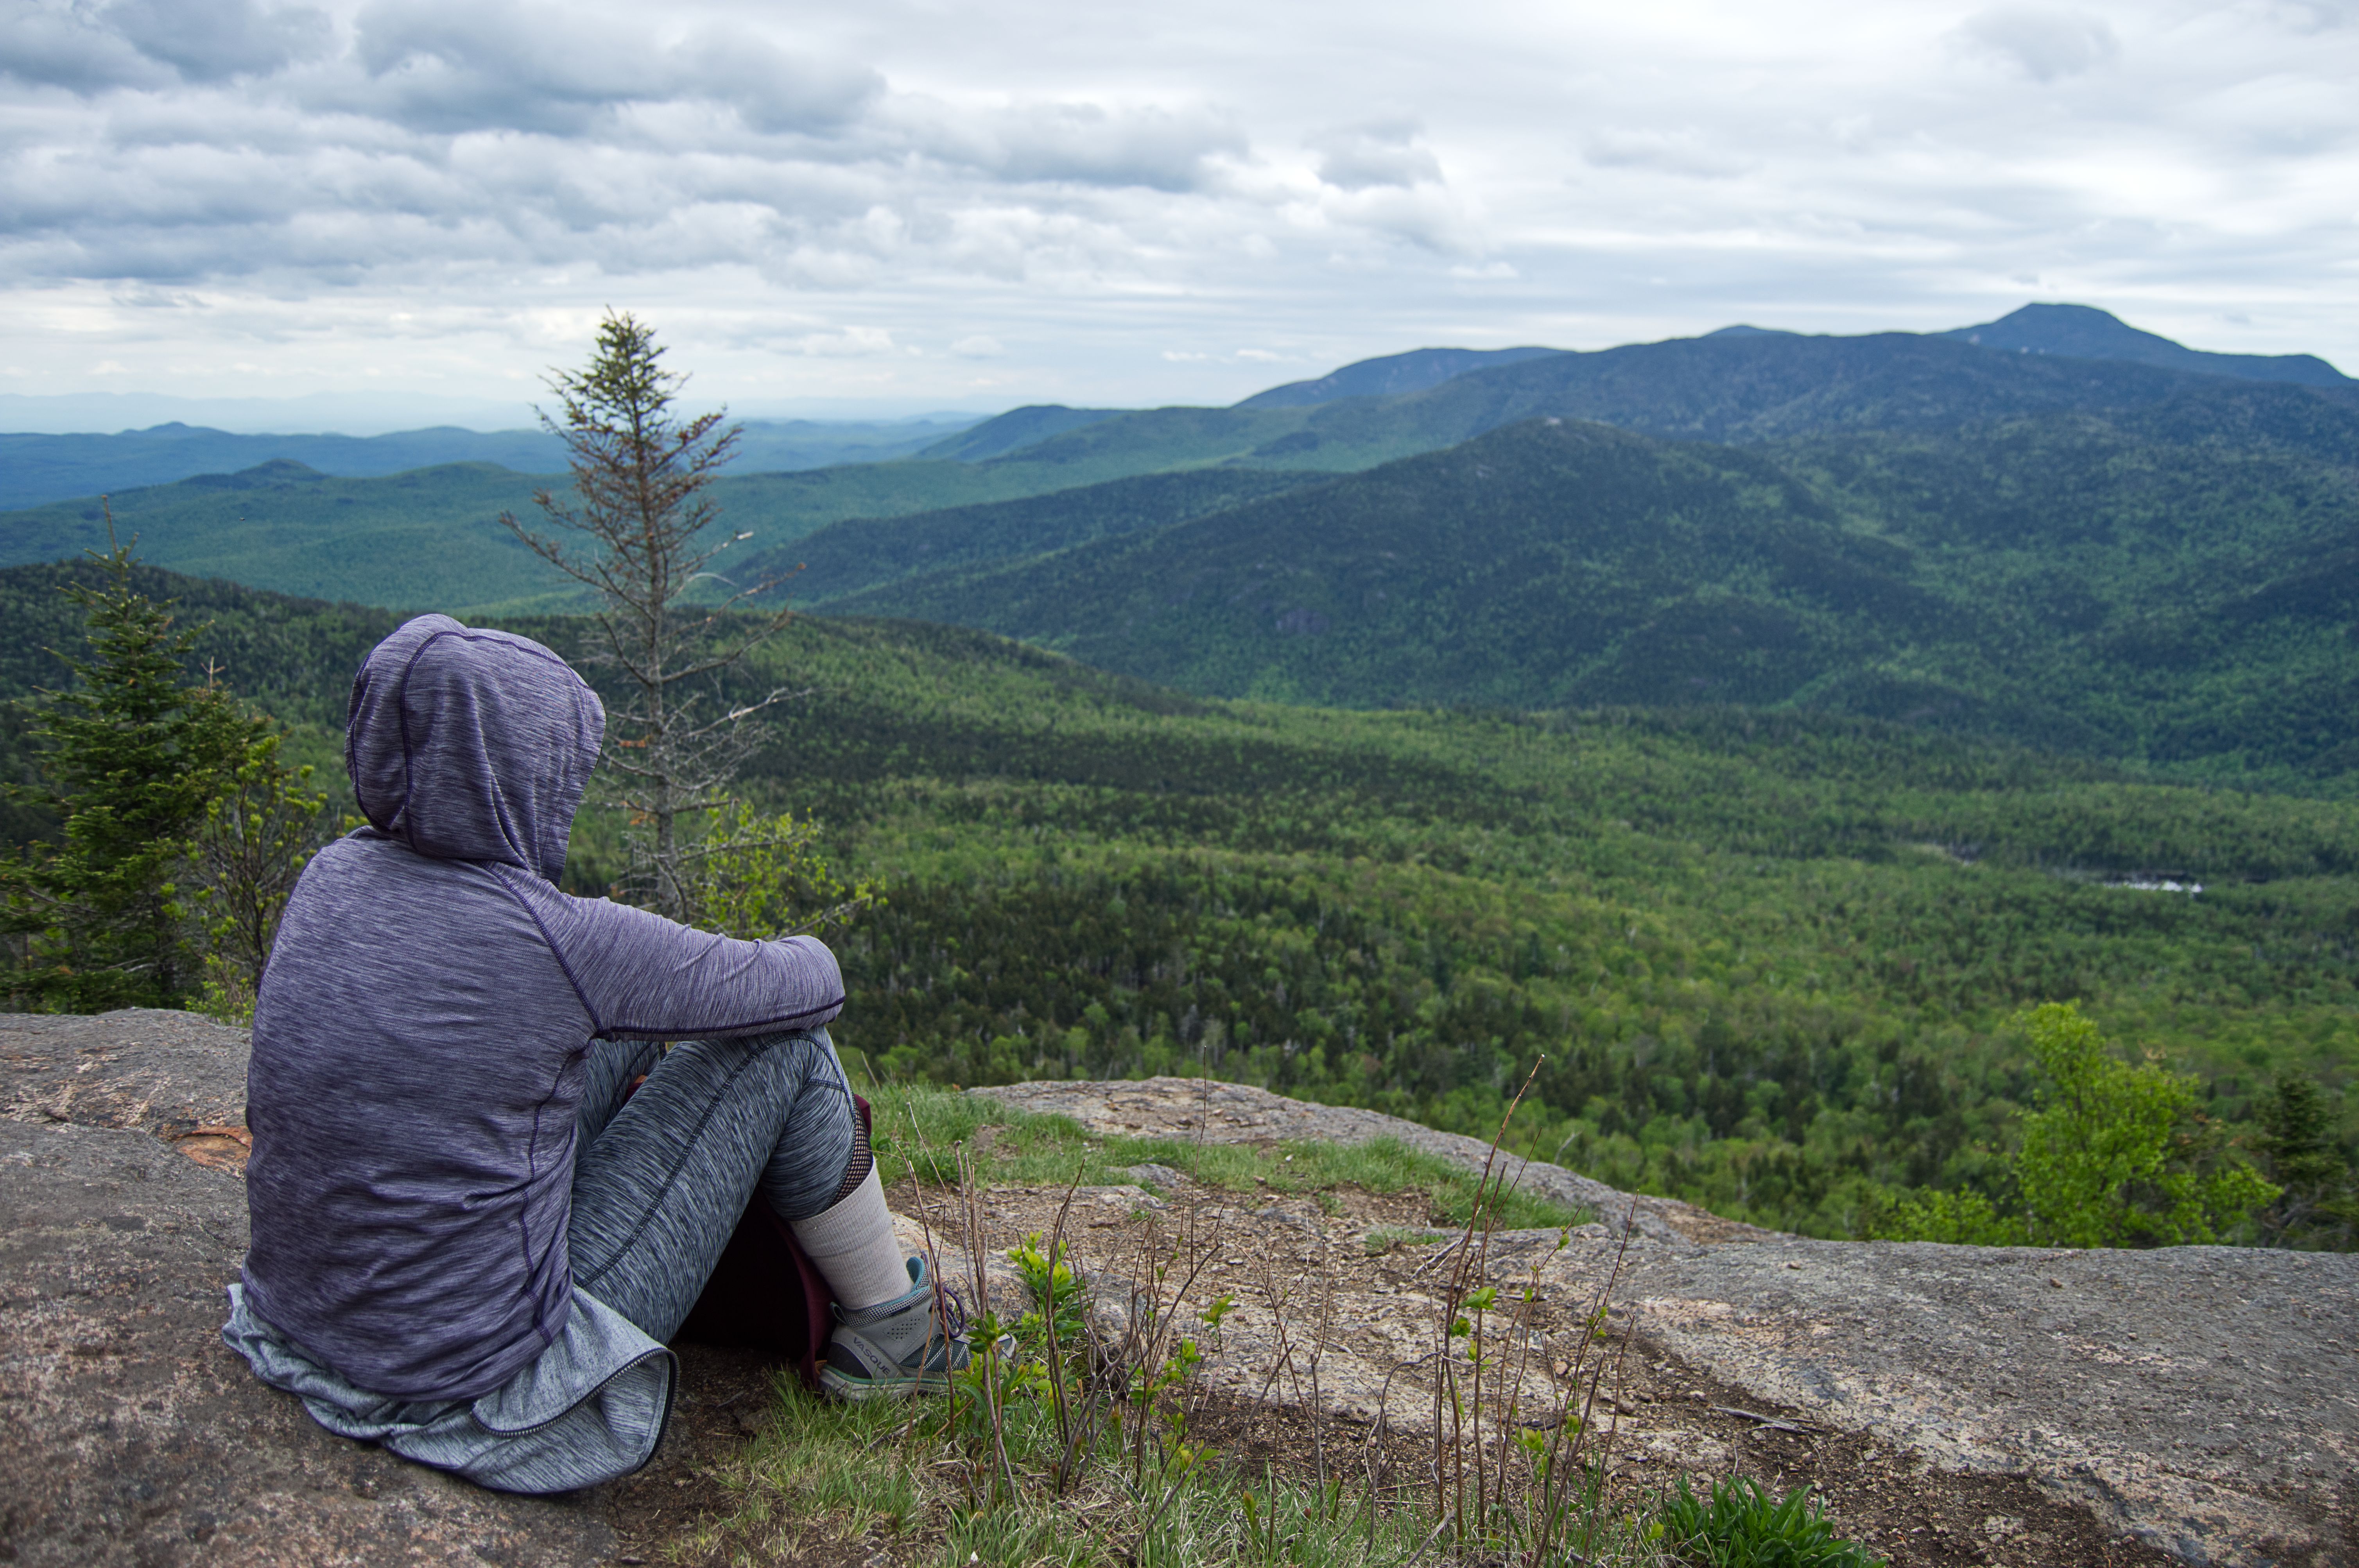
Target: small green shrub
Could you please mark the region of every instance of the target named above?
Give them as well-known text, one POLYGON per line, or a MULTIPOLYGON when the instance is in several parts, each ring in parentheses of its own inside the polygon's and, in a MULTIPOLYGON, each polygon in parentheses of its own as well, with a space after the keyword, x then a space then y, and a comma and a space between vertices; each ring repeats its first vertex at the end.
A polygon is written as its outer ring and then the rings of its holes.
POLYGON ((1819 1512, 1808 1490, 1796 1491, 1778 1500, 1748 1477, 1716 1481, 1707 1499, 1696 1497, 1683 1476, 1662 1504, 1658 1519, 1666 1545, 1696 1568, 1882 1568, 1885 1560, 1838 1536, 1819 1512))
POLYGON ((2200 1114, 2196 1081, 2151 1061, 2129 1062, 2115 1057, 2095 1023, 2073 1003, 2050 1003, 2015 1015, 2046 1081, 2038 1090, 2039 1108, 2023 1119, 2020 1147, 2009 1161, 2022 1211, 2005 1213, 1978 1192, 1921 1192, 1900 1198, 1871 1229, 1878 1238, 1992 1245, 2030 1245, 2080 1249, 2205 1244, 2234 1233, 2281 1191, 2226 1149, 2217 1129, 2200 1114))

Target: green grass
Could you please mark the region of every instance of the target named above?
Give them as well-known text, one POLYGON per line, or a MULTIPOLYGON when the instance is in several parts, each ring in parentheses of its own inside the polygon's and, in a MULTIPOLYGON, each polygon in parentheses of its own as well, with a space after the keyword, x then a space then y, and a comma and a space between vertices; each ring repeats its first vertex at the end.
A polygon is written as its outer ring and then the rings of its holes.
MULTIPOLYGON (((892 1550, 896 1560, 964 1568, 972 1563, 1089 1568, 1115 1564, 1178 1568, 1247 1563, 1289 1564, 1297 1568, 1375 1568, 1404 1563, 1425 1531, 1409 1513, 1376 1510, 1283 1478, 1250 1477, 1217 1463, 1171 1475, 1177 1495, 1158 1512, 1159 1491, 1142 1497, 1108 1484, 1104 1472, 1086 1498, 1028 1495, 976 1507, 962 1494, 959 1466, 939 1458, 950 1451, 931 1429, 947 1425, 947 1411, 897 1403, 832 1405, 783 1378, 773 1416, 734 1466, 734 1514, 708 1524, 689 1548, 692 1553, 745 1552, 743 1560, 767 1561, 812 1527, 837 1540, 864 1539, 892 1550)), ((1014 1412, 1001 1433, 1015 1465, 1028 1470, 1049 1461, 1056 1445, 1043 1400, 1014 1412)))
MULTIPOLYGON (((877 1083, 863 1089, 874 1108, 874 1154, 887 1184, 913 1175, 930 1184, 951 1184, 958 1179, 954 1150, 963 1147, 979 1179, 990 1185, 1110 1185, 1129 1183, 1128 1166, 1163 1164, 1208 1187, 1241 1193, 1315 1194, 1350 1186, 1378 1194, 1420 1193, 1431 1205, 1434 1222, 1462 1226, 1473 1210, 1478 1177, 1452 1164, 1387 1138, 1353 1145, 1288 1141, 1269 1152, 1241 1145, 1093 1134, 1070 1118, 1032 1113, 932 1084, 877 1083), (985 1146, 978 1146, 976 1135, 987 1126, 995 1131, 985 1146)), ((1594 1215, 1520 1192, 1509 1192, 1497 1206, 1499 1222, 1506 1228, 1547 1228, 1588 1222, 1594 1215)))
POLYGON ((1372 1228, 1364 1238, 1364 1251, 1370 1256, 1380 1256, 1397 1246, 1430 1244, 1449 1239, 1446 1233, 1426 1228, 1386 1226, 1372 1228))

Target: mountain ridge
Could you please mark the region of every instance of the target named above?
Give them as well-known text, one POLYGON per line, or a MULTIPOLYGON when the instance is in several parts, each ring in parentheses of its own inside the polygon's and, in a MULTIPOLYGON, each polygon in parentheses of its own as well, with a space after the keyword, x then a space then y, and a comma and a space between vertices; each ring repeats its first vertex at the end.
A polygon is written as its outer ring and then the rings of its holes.
POLYGON ((1462 373, 1565 351, 1547 347, 1527 346, 1493 350, 1429 347, 1354 362, 1320 377, 1281 384, 1239 401, 1232 407, 1251 408, 1303 406, 1351 397, 1396 395, 1428 389, 1462 373))
MULTIPOLYGON (((2170 439, 2174 409, 2022 417, 1964 432, 1824 432, 1793 443, 1732 446, 1661 439, 1603 425, 1539 418, 1462 444, 1186 520, 1008 561, 921 573, 842 595, 825 611, 950 621, 1039 643, 1099 666, 1210 696, 1373 707, 1473 702, 1528 708, 1603 703, 1804 706, 2010 736, 2042 746, 2194 767, 2262 765, 2332 777, 2359 768, 2359 752, 2340 718, 2359 697, 2358 593, 2331 566, 2359 545, 2359 408, 2328 404, 2326 427, 2280 440, 2262 420, 2240 446, 2201 449, 2170 439)), ((2255 402, 2308 402, 2299 388, 2252 386, 2255 402)))
POLYGON ((1995 350, 2125 361, 2243 379, 2273 380, 2310 385, 2349 386, 2355 383, 2325 360, 2310 354, 2252 355, 2194 350, 2163 336, 2132 327, 2106 311, 2076 304, 2035 302, 1991 322, 1937 334, 1995 350))
MULTIPOLYGON (((488 462, 522 474, 561 475, 568 463, 562 440, 544 430, 525 428, 485 433, 456 427, 430 427, 369 437, 326 434, 244 434, 172 422, 137 430, 68 435, 39 433, 0 434, 0 512, 117 491, 170 483, 208 473, 231 473, 284 458, 335 478, 379 477, 459 462, 488 462)), ((739 450, 740 471, 789 471, 915 455, 922 448, 951 438, 949 423, 826 424, 804 420, 744 422, 739 450)))

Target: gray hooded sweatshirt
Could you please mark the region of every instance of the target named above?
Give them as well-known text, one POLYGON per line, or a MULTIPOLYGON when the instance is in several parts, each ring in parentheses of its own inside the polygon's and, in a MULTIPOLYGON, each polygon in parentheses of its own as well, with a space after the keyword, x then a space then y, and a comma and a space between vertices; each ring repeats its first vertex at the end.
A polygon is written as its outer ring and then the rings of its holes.
POLYGON ((345 748, 352 784, 369 825, 327 848, 307 866, 287 908, 257 1001, 249 1085, 251 1248, 243 1273, 245 1305, 312 1361, 359 1390, 407 1400, 468 1400, 499 1389, 563 1334, 575 1303, 565 1247, 584 1058, 593 1037, 701 1038, 820 1025, 841 1011, 842 986, 832 955, 812 937, 747 943, 696 931, 633 907, 567 895, 555 885, 604 724, 599 699, 560 657, 533 641, 429 614, 408 622, 370 654, 353 687, 345 748))

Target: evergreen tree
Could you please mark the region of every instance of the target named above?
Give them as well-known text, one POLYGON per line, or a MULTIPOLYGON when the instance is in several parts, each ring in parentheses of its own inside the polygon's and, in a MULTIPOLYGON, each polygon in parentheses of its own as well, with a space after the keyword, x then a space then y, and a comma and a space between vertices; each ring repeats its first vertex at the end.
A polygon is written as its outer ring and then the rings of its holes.
POLYGON ((702 864, 710 850, 698 830, 734 801, 738 769, 756 740, 744 721, 789 695, 783 689, 739 706, 718 703, 720 676, 787 622, 787 611, 723 622, 720 612, 776 586, 776 579, 730 586, 711 567, 718 555, 750 535, 722 532, 709 486, 734 452, 738 433, 715 411, 682 420, 672 408, 686 376, 665 369, 652 329, 627 313, 609 313, 600 323, 594 353, 584 371, 550 375, 561 417, 542 414, 542 424, 566 443, 574 485, 570 497, 541 490, 534 498, 555 535, 536 534, 510 514, 499 519, 526 546, 596 594, 600 648, 589 660, 621 671, 623 694, 610 694, 604 767, 629 822, 627 889, 668 918, 691 920, 701 900, 702 864))
POLYGON ((2278 1076, 2270 1097, 2258 1108, 2263 1134, 2256 1144, 2282 1194, 2260 1217, 2263 1232, 2273 1244, 2339 1249, 2350 1248, 2359 1220, 2359 1198, 2354 1198, 2350 1164, 2333 1137, 2335 1116, 2324 1094, 2313 1080, 2290 1071, 2278 1076))
POLYGON ((197 632, 175 625, 169 602, 150 600, 132 588, 132 546, 124 544, 101 557, 98 579, 69 582, 62 590, 84 613, 88 656, 65 660, 77 679, 73 688, 52 694, 36 729, 44 782, 18 795, 46 808, 61 826, 58 841, 30 844, 0 863, 0 920, 21 940, 9 990, 33 1005, 63 1011, 95 1011, 128 1005, 176 1005, 193 986, 196 968, 179 881, 190 843, 233 760, 240 755, 256 726, 216 687, 189 684, 182 669, 197 632))

